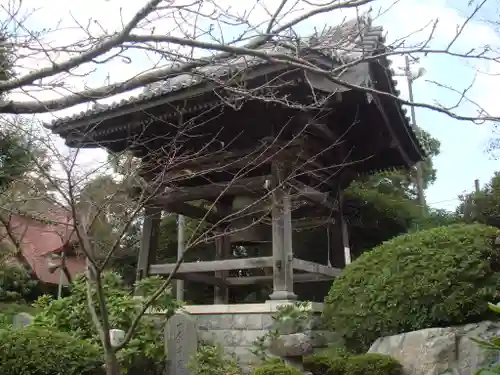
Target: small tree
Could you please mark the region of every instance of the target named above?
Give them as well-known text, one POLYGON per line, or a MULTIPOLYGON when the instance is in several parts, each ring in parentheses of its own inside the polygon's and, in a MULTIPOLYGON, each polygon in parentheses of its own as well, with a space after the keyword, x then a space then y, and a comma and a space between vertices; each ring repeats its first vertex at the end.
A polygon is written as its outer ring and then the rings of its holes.
POLYGON ((493 226, 500 227, 500 172, 495 172, 495 173, 490 182, 484 185, 480 191, 465 195, 460 197, 461 203, 457 209, 458 214, 466 221, 470 222, 475 221, 493 226))
MULTIPOLYGON (((85 296, 88 315, 82 311, 81 316, 88 316, 93 324, 91 328, 103 349, 107 375, 118 375, 120 370, 120 360, 124 352, 128 353, 135 342, 138 330, 143 326, 143 317, 148 309, 162 306, 175 311, 175 302, 168 291, 174 275, 186 255, 197 245, 213 242, 216 237, 221 235, 216 223, 209 223, 203 220, 193 223, 188 233, 184 255, 176 261, 174 271, 164 280, 159 279, 157 283, 145 285, 136 284, 137 292, 147 286, 147 293, 140 293, 143 297, 135 300, 134 305, 125 300, 124 304, 130 307, 127 323, 122 325, 113 310, 117 308, 116 296, 109 295, 109 287, 106 283, 106 272, 113 266, 113 260, 123 252, 127 252, 132 237, 144 218, 144 208, 160 191, 173 182, 167 173, 159 173, 157 178, 146 182, 137 173, 137 168, 128 168, 117 175, 107 162, 89 172, 79 167, 77 159, 80 150, 67 154, 45 141, 47 148, 51 152, 50 159, 58 163, 59 170, 46 170, 37 158, 32 159, 39 168, 36 172, 50 183, 50 193, 55 197, 54 204, 58 204, 61 210, 65 210, 71 219, 69 224, 78 243, 78 251, 87 259, 87 269, 84 282, 76 283, 78 292, 73 298, 81 302, 81 298, 85 296), (119 346, 112 346, 109 335, 111 329, 118 327, 126 329, 125 340, 119 346), (130 198, 131 192, 135 192, 135 199, 130 198), (169 304, 159 303, 169 299, 169 304)), ((165 170, 170 166, 189 160, 195 160, 206 153, 197 152, 190 155, 175 156, 178 146, 173 143, 161 150, 163 157, 169 157, 169 164, 164 166, 165 170), (164 155, 169 149, 173 153, 164 155)), ((65 322, 54 313, 48 318, 40 319, 43 324, 57 327, 65 322)), ((48 307, 48 311, 56 311, 58 305, 65 306, 69 312, 75 309, 65 305, 72 299, 63 299, 48 307)), ((244 215, 253 206, 248 206, 219 219, 229 221, 234 216, 240 214, 244 215)), ((270 189, 261 199, 268 199, 274 191, 270 189)), ((266 207, 262 212, 262 217, 268 216, 269 212, 266 207)), ((237 183, 240 177, 236 175, 230 183, 237 183)), ((222 197, 222 192, 213 205, 222 197)), ((152 159, 159 156, 151 154, 152 159)))
MULTIPOLYGON (((337 85, 340 89, 363 94, 369 101, 374 98, 427 109, 464 121, 497 121, 498 117, 490 115, 474 100, 472 91, 455 88, 436 82, 437 86, 459 95, 458 103, 468 100, 479 111, 472 115, 462 112, 458 105, 447 105, 426 101, 419 103, 401 98, 394 93, 376 90, 367 82, 362 84, 350 82, 345 72, 354 67, 371 65, 380 57, 442 55, 455 59, 496 64, 496 56, 489 47, 478 44, 464 52, 456 46, 466 28, 485 3, 471 3, 468 17, 451 37, 434 44, 437 20, 429 25, 428 33, 420 38, 388 41, 378 57, 360 52, 344 54, 352 40, 363 39, 370 18, 358 15, 381 1, 363 0, 277 2, 263 1, 244 2, 245 9, 218 0, 185 2, 157 0, 143 1, 139 9, 108 27, 99 22, 76 21, 72 30, 80 30, 75 40, 57 45, 46 39, 54 32, 65 33, 66 28, 51 30, 30 30, 20 1, 12 0, 8 5, 3 29, 10 33, 2 44, 12 48, 11 60, 19 73, 0 82, 0 92, 6 95, 0 99, 0 114, 24 114, 47 113, 72 108, 77 105, 101 107, 100 100, 140 89, 146 94, 154 93, 166 78, 188 73, 196 77, 206 75, 198 69, 215 62, 224 64, 226 58, 259 59, 270 64, 278 64, 310 74, 337 85), (320 57, 311 61, 299 52, 305 41, 305 33, 311 41, 327 35, 338 37, 330 48, 339 66, 325 68, 320 57), (339 35, 336 25, 315 30, 310 24, 317 25, 317 16, 342 19, 341 12, 348 12, 359 21, 352 29, 352 35, 339 35), (115 74, 125 62, 132 67, 125 76, 117 78, 115 74), (89 78, 94 70, 103 73, 97 82, 89 78), (41 57, 36 68, 28 62, 41 57), (20 101, 16 92, 25 95, 20 101), (51 97, 40 97, 48 91, 51 97), (101 77, 108 77, 103 85, 101 77)), ((143 315, 155 300, 165 292, 182 260, 178 259, 175 270, 138 310, 121 346, 111 347, 108 333, 112 326, 109 316, 102 278, 105 271, 130 238, 131 228, 141 221, 144 206, 156 193, 173 181, 164 181, 165 173, 157 173, 158 180, 145 182, 130 170, 120 177, 114 175, 107 164, 94 166, 92 173, 80 167, 78 162, 82 149, 66 153, 56 146, 46 134, 42 139, 58 169, 46 170, 39 158, 34 158, 38 175, 45 182, 53 202, 69 213, 80 250, 88 260, 87 285, 89 311, 103 347, 108 375, 118 375, 117 353, 129 344, 143 315), (95 201, 88 197, 96 172, 108 174, 105 185, 112 190, 95 201), (132 186, 141 187, 135 200, 123 200, 124 193, 132 186), (111 236, 99 234, 111 231, 111 236)), ((318 100, 313 89, 308 95, 312 102, 304 105, 290 97, 277 96, 271 85, 258 92, 242 85, 229 86, 208 75, 209 81, 236 96, 238 100, 225 103, 236 109, 246 100, 274 103, 301 111, 321 108, 324 100, 318 100)), ((150 158, 165 158, 165 171, 184 160, 196 161, 206 150, 198 150, 186 155, 177 155, 179 137, 163 144, 164 155, 148 154, 150 158)), ((196 245, 212 240, 218 234, 203 218, 196 225, 186 245, 186 255, 196 245)), ((109 13, 95 6, 95 16, 102 12, 109 19, 115 13, 122 16, 121 8, 109 13)), ((400 185, 408 187, 407 177, 399 179, 400 185)), ((33 187, 29 193, 36 196, 41 193, 33 187)), ((237 174, 232 181, 237 181, 243 174, 237 174)), ((392 11, 390 6, 380 12, 392 11)), ((115 2, 102 2, 103 6, 115 2)), ((234 64, 228 63, 231 72, 234 64)))

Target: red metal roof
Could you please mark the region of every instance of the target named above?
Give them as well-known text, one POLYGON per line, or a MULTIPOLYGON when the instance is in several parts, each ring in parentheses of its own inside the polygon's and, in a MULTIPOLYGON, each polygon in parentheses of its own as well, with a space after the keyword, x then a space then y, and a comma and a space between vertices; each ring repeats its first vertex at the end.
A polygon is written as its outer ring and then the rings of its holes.
MULTIPOLYGON (((49 214, 44 214, 44 218, 54 223, 49 223, 23 216, 12 216, 9 223, 11 228, 11 232, 21 241, 21 253, 25 259, 29 264, 39 280, 45 283, 58 284, 60 276, 59 270, 53 273, 49 273, 49 261, 52 254, 70 248, 68 245, 74 242, 74 232, 71 217, 63 212, 52 212, 49 214)), ((74 254, 67 253, 66 261, 66 265, 71 276, 75 276, 85 271, 85 259, 74 254)), ((66 277, 63 277, 64 284, 67 284, 66 277)))

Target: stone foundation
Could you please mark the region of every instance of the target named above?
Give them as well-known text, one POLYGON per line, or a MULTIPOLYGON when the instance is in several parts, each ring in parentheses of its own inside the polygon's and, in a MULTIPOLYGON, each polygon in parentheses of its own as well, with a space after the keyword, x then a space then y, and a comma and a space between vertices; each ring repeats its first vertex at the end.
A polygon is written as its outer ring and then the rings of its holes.
MULTIPOLYGON (((227 353, 235 355, 243 369, 247 368, 258 363, 258 359, 250 351, 255 341, 267 333, 272 327, 273 321, 272 317, 277 311, 278 306, 288 303, 294 303, 285 301, 270 301, 265 303, 255 304, 221 305, 193 306, 186 306, 186 310, 196 319, 201 340, 222 345, 227 353)), ((323 304, 318 303, 311 305, 315 316, 311 329, 314 330, 316 325, 314 321, 319 320, 319 316, 323 308, 323 304)), ((316 345, 321 345, 321 342, 317 342, 316 345)))
MULTIPOLYGON (((235 355, 240 365, 244 371, 257 364, 259 359, 250 352, 255 341, 267 333, 272 327, 273 321, 272 317, 277 311, 278 306, 294 302, 282 301, 270 301, 265 303, 251 304, 191 305, 183 308, 197 323, 200 340, 209 343, 219 344, 223 347, 226 353, 235 355)), ((332 340, 329 333, 319 329, 318 324, 323 305, 322 303, 312 303, 313 317, 308 333, 312 339, 314 348, 326 347, 328 342, 332 340)))

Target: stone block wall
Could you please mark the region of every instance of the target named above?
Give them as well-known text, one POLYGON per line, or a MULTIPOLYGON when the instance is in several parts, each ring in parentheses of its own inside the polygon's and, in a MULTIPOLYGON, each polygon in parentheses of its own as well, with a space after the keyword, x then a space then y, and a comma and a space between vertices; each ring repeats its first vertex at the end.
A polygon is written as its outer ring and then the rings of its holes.
POLYGON ((250 351, 254 342, 268 332, 271 327, 272 319, 270 313, 208 313, 193 316, 198 324, 199 336, 202 341, 219 344, 224 347, 226 353, 235 355, 242 367, 246 367, 256 362, 257 358, 250 351))
MULTIPOLYGON (((278 306, 294 302, 280 301, 271 301, 266 303, 252 304, 224 305, 197 305, 185 306, 184 309, 196 323, 200 341, 221 345, 227 354, 235 355, 242 369, 246 373, 252 368, 258 365, 259 359, 250 352, 255 341, 266 334, 273 326, 273 317, 277 311, 278 306)), ((320 315, 324 305, 320 303, 312 303, 314 315, 307 333, 311 339, 314 349, 322 348, 337 340, 333 333, 321 330, 318 324, 320 320, 320 315)), ((159 330, 163 331, 163 327, 158 326, 159 330)))
MULTIPOLYGON (((266 334, 272 327, 273 321, 272 317, 277 312, 277 307, 287 302, 268 302, 259 304, 223 305, 191 306, 186 306, 186 310, 197 323, 200 339, 207 342, 220 344, 228 354, 234 354, 243 370, 247 370, 258 363, 258 359, 250 352, 255 341, 266 334)), ((319 316, 324 305, 317 303, 312 306, 315 315, 310 333, 315 347, 325 347, 329 339, 327 333, 317 330, 315 322, 319 321, 319 316)))

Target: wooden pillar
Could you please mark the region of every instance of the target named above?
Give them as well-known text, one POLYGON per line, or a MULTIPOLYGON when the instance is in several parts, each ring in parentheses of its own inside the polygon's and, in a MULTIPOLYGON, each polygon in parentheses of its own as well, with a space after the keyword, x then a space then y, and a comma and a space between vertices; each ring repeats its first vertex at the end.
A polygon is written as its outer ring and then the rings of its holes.
POLYGON ((272 300, 294 300, 298 297, 294 294, 293 287, 293 262, 292 235, 291 206, 290 197, 288 193, 284 190, 282 185, 284 173, 283 165, 273 161, 272 168, 272 178, 271 185, 273 189, 272 196, 272 242, 273 264, 273 291, 269 298, 272 300))
MULTIPOLYGON (((217 228, 217 236, 215 240, 216 250, 215 258, 218 260, 228 259, 231 253, 231 245, 230 236, 227 232, 227 226, 221 226, 217 228)), ((229 288, 218 285, 214 285, 214 304, 229 304, 229 288)), ((220 198, 216 205, 218 214, 224 218, 230 214, 232 207, 232 198, 220 198)), ((227 278, 228 272, 226 271, 217 271, 214 276, 223 280, 227 278)))
MULTIPOLYGON (((221 236, 216 238, 216 259, 221 259, 219 260, 227 259, 230 253, 231 249, 230 237, 226 235, 221 236)), ((229 290, 227 286, 224 287, 219 285, 214 285, 214 304, 227 304, 229 301, 229 290)), ((214 276, 223 280, 227 278, 227 271, 216 271, 214 276)))
POLYGON ((339 205, 339 210, 336 216, 336 233, 337 239, 336 243, 339 243, 341 253, 336 256, 337 259, 341 257, 342 265, 333 265, 339 267, 344 267, 351 263, 351 248, 349 244, 349 232, 347 228, 347 222, 344 215, 344 192, 340 187, 337 194, 339 205))
POLYGON ((346 220, 344 214, 343 210, 344 204, 344 191, 341 189, 339 189, 338 197, 339 199, 339 215, 341 235, 341 242, 343 246, 344 254, 344 259, 345 265, 351 264, 351 253, 349 239, 348 228, 346 220))
POLYGON ((161 216, 161 208, 147 206, 145 209, 145 215, 142 232, 141 245, 138 258, 136 276, 137 281, 147 277, 149 273, 149 267, 156 259, 156 255, 158 244, 158 239, 161 216))
MULTIPOLYGON (((181 258, 184 252, 185 248, 185 220, 183 215, 178 215, 178 219, 177 222, 178 226, 177 241, 178 241, 177 245, 177 259, 181 258)), ((176 280, 176 298, 179 302, 184 300, 184 292, 185 288, 183 280, 176 280)))
POLYGON ((328 243, 328 265, 337 268, 344 268, 346 265, 351 263, 351 254, 349 242, 348 229, 343 210, 344 201, 343 192, 339 186, 336 194, 338 205, 338 210, 334 214, 334 223, 328 225, 327 229, 328 243))
POLYGON ((292 294, 288 295, 288 299, 295 299, 298 297, 294 294, 294 290, 293 263, 293 253, 292 238, 293 234, 291 206, 291 198, 288 193, 284 193, 283 200, 283 239, 284 237, 283 245, 284 261, 285 291, 292 294))

